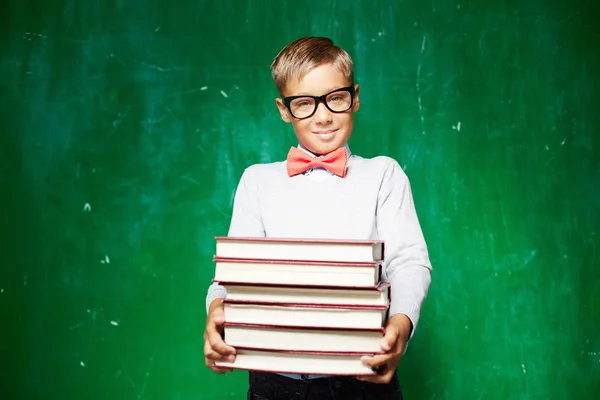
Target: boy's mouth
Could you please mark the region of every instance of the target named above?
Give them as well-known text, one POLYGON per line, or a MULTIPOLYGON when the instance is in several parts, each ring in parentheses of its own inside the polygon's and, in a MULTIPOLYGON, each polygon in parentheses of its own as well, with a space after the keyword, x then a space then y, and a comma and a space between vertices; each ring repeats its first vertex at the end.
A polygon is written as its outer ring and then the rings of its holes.
POLYGON ((334 137, 338 129, 329 129, 331 130, 319 131, 313 132, 313 134, 317 135, 320 140, 322 140, 326 141, 334 137))

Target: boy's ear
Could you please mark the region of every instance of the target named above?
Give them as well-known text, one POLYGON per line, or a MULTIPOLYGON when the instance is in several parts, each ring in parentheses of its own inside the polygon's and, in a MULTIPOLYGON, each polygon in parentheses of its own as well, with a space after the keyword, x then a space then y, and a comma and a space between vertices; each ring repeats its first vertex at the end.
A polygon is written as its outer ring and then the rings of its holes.
POLYGON ((278 98, 276 98, 276 104, 279 110, 281 117, 283 121, 288 123, 292 121, 291 120, 290 116, 286 107, 283 103, 282 99, 278 98))
POLYGON ((359 88, 359 84, 356 84, 355 87, 355 92, 353 106, 353 112, 357 112, 358 111, 360 107, 359 88))

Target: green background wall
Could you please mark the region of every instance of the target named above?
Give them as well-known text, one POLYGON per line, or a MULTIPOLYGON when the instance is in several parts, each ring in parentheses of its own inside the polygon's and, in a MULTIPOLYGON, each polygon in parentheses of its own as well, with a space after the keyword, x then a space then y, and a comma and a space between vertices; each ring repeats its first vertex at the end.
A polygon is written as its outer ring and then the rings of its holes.
POLYGON ((598 4, 592 1, 362 1, 348 2, 105 0, 10 1, 0 5, 1 140, 0 145, 1 218, 0 277, 2 399, 243 399, 247 374, 213 375, 203 364, 204 299, 212 274, 213 237, 227 232, 234 190, 243 169, 251 163, 281 160, 295 140, 291 128, 278 118, 269 64, 281 47, 297 37, 310 34, 330 36, 354 56, 362 103, 351 145, 354 152, 366 157, 384 154, 396 158, 408 173, 434 268, 433 281, 417 334, 398 371, 407 399, 600 399, 600 258, 599 43, 598 4))

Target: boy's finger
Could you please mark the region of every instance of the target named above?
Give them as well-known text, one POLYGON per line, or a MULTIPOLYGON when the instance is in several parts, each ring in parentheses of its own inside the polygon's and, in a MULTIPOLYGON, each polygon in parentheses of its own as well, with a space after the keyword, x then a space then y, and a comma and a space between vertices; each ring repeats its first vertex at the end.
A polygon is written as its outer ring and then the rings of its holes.
POLYGON ((223 308, 220 307, 215 309, 212 314, 212 318, 213 322, 217 325, 222 325, 225 321, 225 317, 223 308))
POLYGON ((222 374, 229 373, 233 371, 233 369, 229 368, 222 368, 214 366, 209 369, 213 370, 215 373, 222 374))
POLYGON ((385 384, 389 383, 393 376, 394 371, 392 370, 387 370, 384 374, 380 375, 364 376, 360 376, 356 377, 356 379, 362 381, 375 383, 380 384, 385 384))
POLYGON ((209 341, 205 341, 204 352, 205 357, 212 360, 225 360, 225 359, 230 362, 236 361, 235 360, 235 354, 228 354, 230 353, 221 354, 213 349, 209 341))
POLYGON ((215 357, 215 353, 212 348, 209 341, 207 340, 205 340, 204 348, 204 352, 205 358, 213 359, 215 357))
POLYGON ((235 349, 227 344, 222 338, 220 334, 216 331, 209 332, 208 340, 213 351, 221 355, 235 354, 235 349))
POLYGON ((365 366, 373 368, 378 366, 385 365, 391 360, 392 356, 391 354, 380 354, 382 355, 369 356, 365 356, 361 357, 361 361, 365 366))
POLYGON ((206 366, 214 372, 218 374, 222 374, 230 372, 232 372, 233 368, 227 368, 215 366, 214 361, 205 358, 205 360, 206 366))
POLYGON ((237 357, 233 354, 220 354, 211 350, 205 353, 205 359, 212 361, 210 362, 219 361, 234 362, 236 358, 237 357))

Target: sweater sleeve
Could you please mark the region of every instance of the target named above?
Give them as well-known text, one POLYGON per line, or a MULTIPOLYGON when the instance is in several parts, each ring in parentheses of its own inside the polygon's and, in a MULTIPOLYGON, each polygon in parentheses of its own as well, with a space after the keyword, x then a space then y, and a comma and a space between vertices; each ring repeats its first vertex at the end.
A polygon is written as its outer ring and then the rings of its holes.
MULTIPOLYGON (((232 216, 229 229, 228 236, 237 237, 264 237, 265 233, 260 211, 257 183, 253 176, 251 168, 247 168, 244 172, 241 177, 235 193, 232 216)), ((225 298, 227 293, 225 288, 217 283, 213 283, 209 286, 206 298, 206 309, 208 313, 211 302, 218 298, 225 298)))
POLYGON ((391 292, 390 317, 399 313, 405 314, 411 321, 413 326, 410 336, 412 338, 418 323, 422 305, 427 295, 431 280, 431 267, 426 244, 418 219, 408 178, 397 162, 392 159, 385 173, 382 181, 378 198, 377 215, 377 224, 380 238, 385 241, 384 269, 385 279, 391 284, 391 292))

